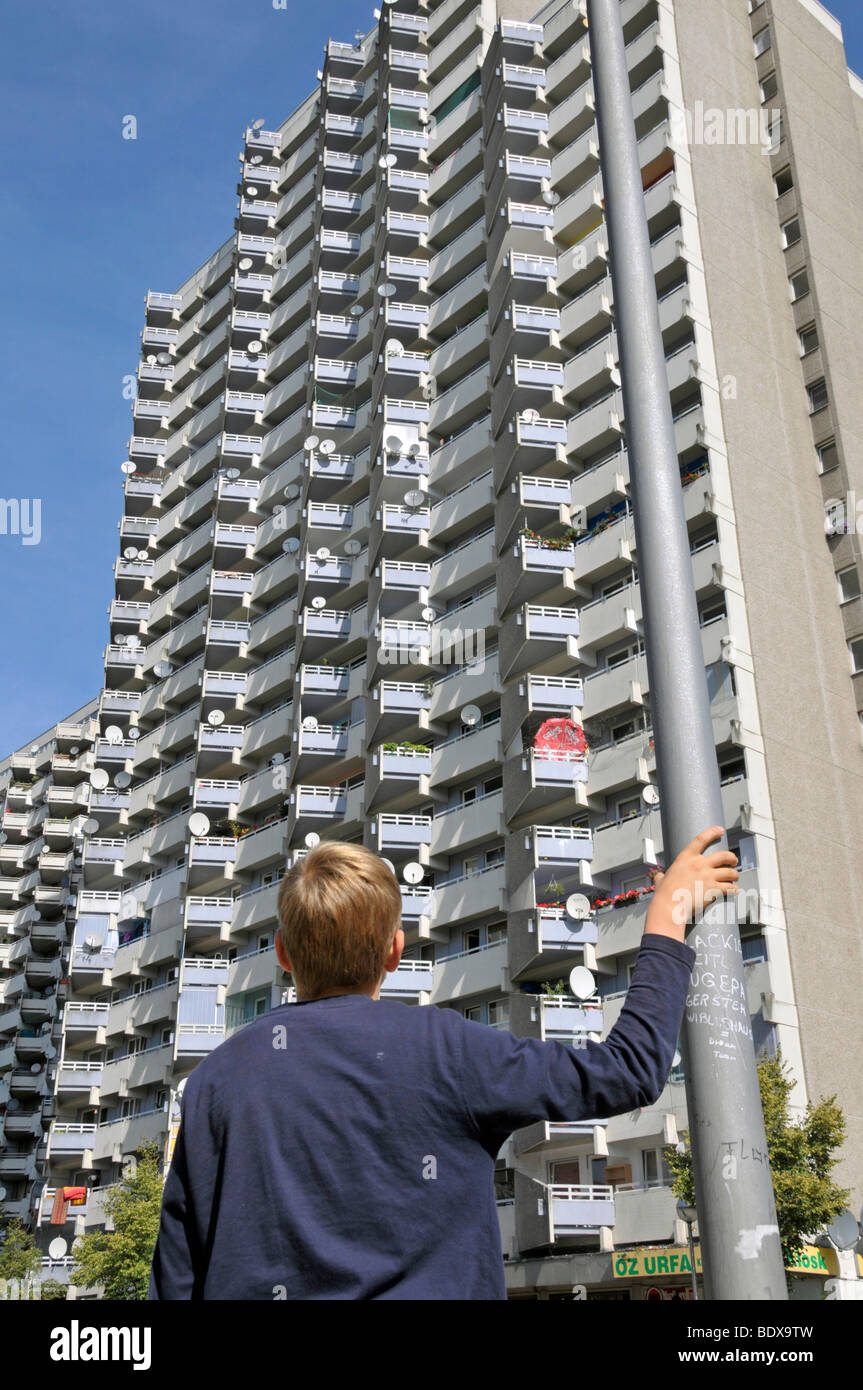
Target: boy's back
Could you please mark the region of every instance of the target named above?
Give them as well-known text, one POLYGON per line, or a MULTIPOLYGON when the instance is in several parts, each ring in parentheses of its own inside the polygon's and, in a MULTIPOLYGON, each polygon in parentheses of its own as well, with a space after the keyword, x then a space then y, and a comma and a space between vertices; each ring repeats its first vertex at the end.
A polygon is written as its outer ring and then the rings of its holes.
POLYGON ((183 1122, 166 1188, 150 1296, 157 1299, 503 1299, 505 1286, 493 1184, 494 1158, 512 1130, 540 1119, 600 1118, 652 1103, 660 1094, 670 1067, 695 952, 667 936, 645 936, 622 1016, 604 1044, 575 1049, 557 1043, 515 1038, 507 1032, 467 1021, 450 1009, 416 1008, 355 993, 319 998, 268 1012, 221 1046, 189 1077, 183 1098, 183 1122))

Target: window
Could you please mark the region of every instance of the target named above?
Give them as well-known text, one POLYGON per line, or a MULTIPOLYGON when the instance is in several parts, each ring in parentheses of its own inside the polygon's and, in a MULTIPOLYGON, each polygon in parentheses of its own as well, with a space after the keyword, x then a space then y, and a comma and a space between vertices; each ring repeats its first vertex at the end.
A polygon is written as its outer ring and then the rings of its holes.
POLYGON ((474 874, 479 870, 479 856, 470 856, 463 859, 462 873, 466 876, 474 874))
POLYGON ((166 1109, 167 1107, 168 1092, 165 1089, 157 1091, 154 1104, 157 1111, 166 1109))
POLYGON ((810 289, 808 275, 808 271, 804 269, 790 277, 791 294, 792 302, 795 302, 807 295, 810 289))
POLYGON ((642 1151, 642 1171, 644 1183, 651 1186, 659 1186, 670 1185, 673 1176, 663 1158, 661 1149, 651 1149, 642 1151))
POLYGON ((840 603, 849 602, 861 596, 860 576, 855 565, 837 573, 837 578, 840 594, 840 603))
POLYGON ((724 596, 706 601, 699 609, 699 622, 702 627, 726 615, 726 608, 724 596))
POLYGON ((471 1021, 482 1022, 482 1007, 478 1005, 469 1007, 464 1010, 464 1018, 471 1021))
POLYGON ((786 222, 781 228, 784 248, 788 249, 801 241, 802 236, 799 218, 795 217, 786 222))
POLYGON ((801 356, 804 356, 816 350, 819 344, 817 330, 814 324, 809 324, 798 333, 801 356))
POLYGON ((772 42, 769 28, 767 26, 754 35, 753 41, 755 56, 758 57, 769 50, 772 46, 772 42))
POLYGON ((507 927, 506 923, 497 923, 488 927, 487 932, 487 945, 492 946, 507 939, 507 927))
POLYGON ((766 76, 760 85, 762 105, 777 95, 778 85, 775 71, 766 76))
POLYGON ((638 796, 621 799, 617 804, 617 814, 619 819, 625 819, 637 815, 641 812, 642 806, 641 798, 638 796))
POLYGON ((858 673, 863 672, 863 637, 851 640, 848 644, 852 666, 852 673, 858 673))
POLYGON ((143 1037, 134 1037, 129 1040, 127 1047, 127 1056, 133 1056, 145 1050, 147 1040, 143 1037))
POLYGON ((488 1008, 488 1017, 489 1025, 502 1027, 507 1025, 508 1021, 508 1000, 499 1000, 490 1002, 488 1008))
POLYGON ((781 196, 786 193, 792 190, 794 186, 793 179, 790 167, 786 167, 778 172, 775 176, 774 180, 777 197, 781 196))
POLYGON ((502 776, 498 775, 483 782, 483 795, 489 795, 502 788, 502 776))
POLYGON ((485 867, 488 868, 501 865, 505 862, 505 853, 504 848, 500 846, 487 851, 485 855, 485 867))
POLYGON ((839 461, 834 439, 820 445, 816 446, 816 450, 818 461, 818 470, 821 475, 837 467, 839 461))
POLYGON ((810 414, 816 413, 827 406, 829 402, 827 387, 825 379, 819 379, 807 388, 809 399, 809 404, 810 414))
POLYGON ((481 945, 480 933, 480 929, 476 928, 463 933, 463 946, 462 948, 464 952, 479 950, 481 945))

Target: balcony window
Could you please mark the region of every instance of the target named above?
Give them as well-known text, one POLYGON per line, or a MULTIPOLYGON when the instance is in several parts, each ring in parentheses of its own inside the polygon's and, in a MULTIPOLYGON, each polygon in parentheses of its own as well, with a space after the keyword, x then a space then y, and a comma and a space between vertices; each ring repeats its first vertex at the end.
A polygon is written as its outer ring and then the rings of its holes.
POLYGON ((809 270, 798 270, 797 274, 791 276, 791 299, 792 303, 796 304, 798 299, 801 299, 809 293, 809 270))
POLYGON ((645 1186, 649 1187, 658 1186, 669 1186, 673 1180, 673 1176, 664 1159, 661 1149, 644 1149, 642 1153, 642 1175, 645 1186))
POLYGON ((809 406, 810 414, 814 414, 823 409, 829 404, 829 397, 826 382, 823 378, 811 384, 808 388, 809 406))
POLYGON ((716 599, 707 600, 699 609, 699 623, 702 627, 725 616, 727 612, 724 595, 716 599))
POLYGON ((853 601, 861 596, 860 577, 856 566, 852 566, 837 573, 837 580, 840 597, 840 603, 845 603, 853 601))
POLYGON ((819 345, 817 330, 814 324, 810 324, 800 331, 798 335, 799 339, 801 356, 805 356, 814 351, 819 345))
POLYGON ((755 56, 758 57, 769 50, 772 46, 772 42, 769 25, 764 28, 754 35, 753 42, 755 56))
POLYGON ((863 637, 851 640, 848 644, 851 661, 852 674, 863 673, 863 637))
POLYGON ((816 447, 818 463, 818 472, 821 474, 827 473, 837 467, 839 462, 838 455, 836 448, 835 440, 830 440, 816 447))
POLYGON ((775 71, 766 76, 760 85, 762 105, 777 96, 778 84, 775 71))
POLYGON ((783 248, 788 249, 799 243, 802 238, 801 225, 798 217, 794 217, 784 224, 781 229, 782 234, 783 248))
POLYGON ((777 198, 793 189, 794 185, 793 179, 790 167, 785 167, 776 174, 774 180, 777 198))

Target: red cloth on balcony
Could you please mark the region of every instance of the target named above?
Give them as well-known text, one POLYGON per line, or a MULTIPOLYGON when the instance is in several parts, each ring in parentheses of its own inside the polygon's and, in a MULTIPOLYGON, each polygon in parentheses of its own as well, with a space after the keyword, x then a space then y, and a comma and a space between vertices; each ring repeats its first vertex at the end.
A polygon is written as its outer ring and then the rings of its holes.
POLYGON ((570 718, 552 718, 544 721, 534 738, 534 747, 537 751, 550 752, 563 752, 584 755, 586 751, 586 740, 583 729, 570 718))
POLYGON ((67 1213, 67 1201, 64 1194, 64 1189, 58 1188, 55 1192, 50 1221, 50 1224, 62 1224, 66 1221, 67 1213))
POLYGON ((87 1188, 83 1186, 65 1187, 62 1190, 63 1197, 70 1205, 77 1206, 85 1204, 87 1196, 87 1188))

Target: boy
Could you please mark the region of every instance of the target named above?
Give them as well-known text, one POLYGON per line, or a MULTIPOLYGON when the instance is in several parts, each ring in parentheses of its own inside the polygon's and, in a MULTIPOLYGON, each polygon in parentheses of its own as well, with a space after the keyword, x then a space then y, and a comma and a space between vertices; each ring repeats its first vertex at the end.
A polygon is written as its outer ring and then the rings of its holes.
POLYGON ((151 1300, 385 1299, 505 1299, 505 1282, 493 1187, 494 1158, 512 1131, 539 1120, 603 1118, 656 1102, 670 1070, 695 954, 684 942, 685 921, 693 909, 737 888, 736 856, 731 851, 703 852, 724 832, 715 826, 697 836, 657 881, 633 978, 620 1017, 605 1042, 580 1048, 525 1038, 469 1021, 451 1009, 418 1008, 378 998, 384 974, 396 970, 404 947, 399 885, 384 862, 355 844, 323 843, 286 874, 280 889, 277 958, 294 979, 299 1001, 257 1018, 208 1056, 187 1080, 182 1122, 166 1186, 151 1276, 151 1300))

